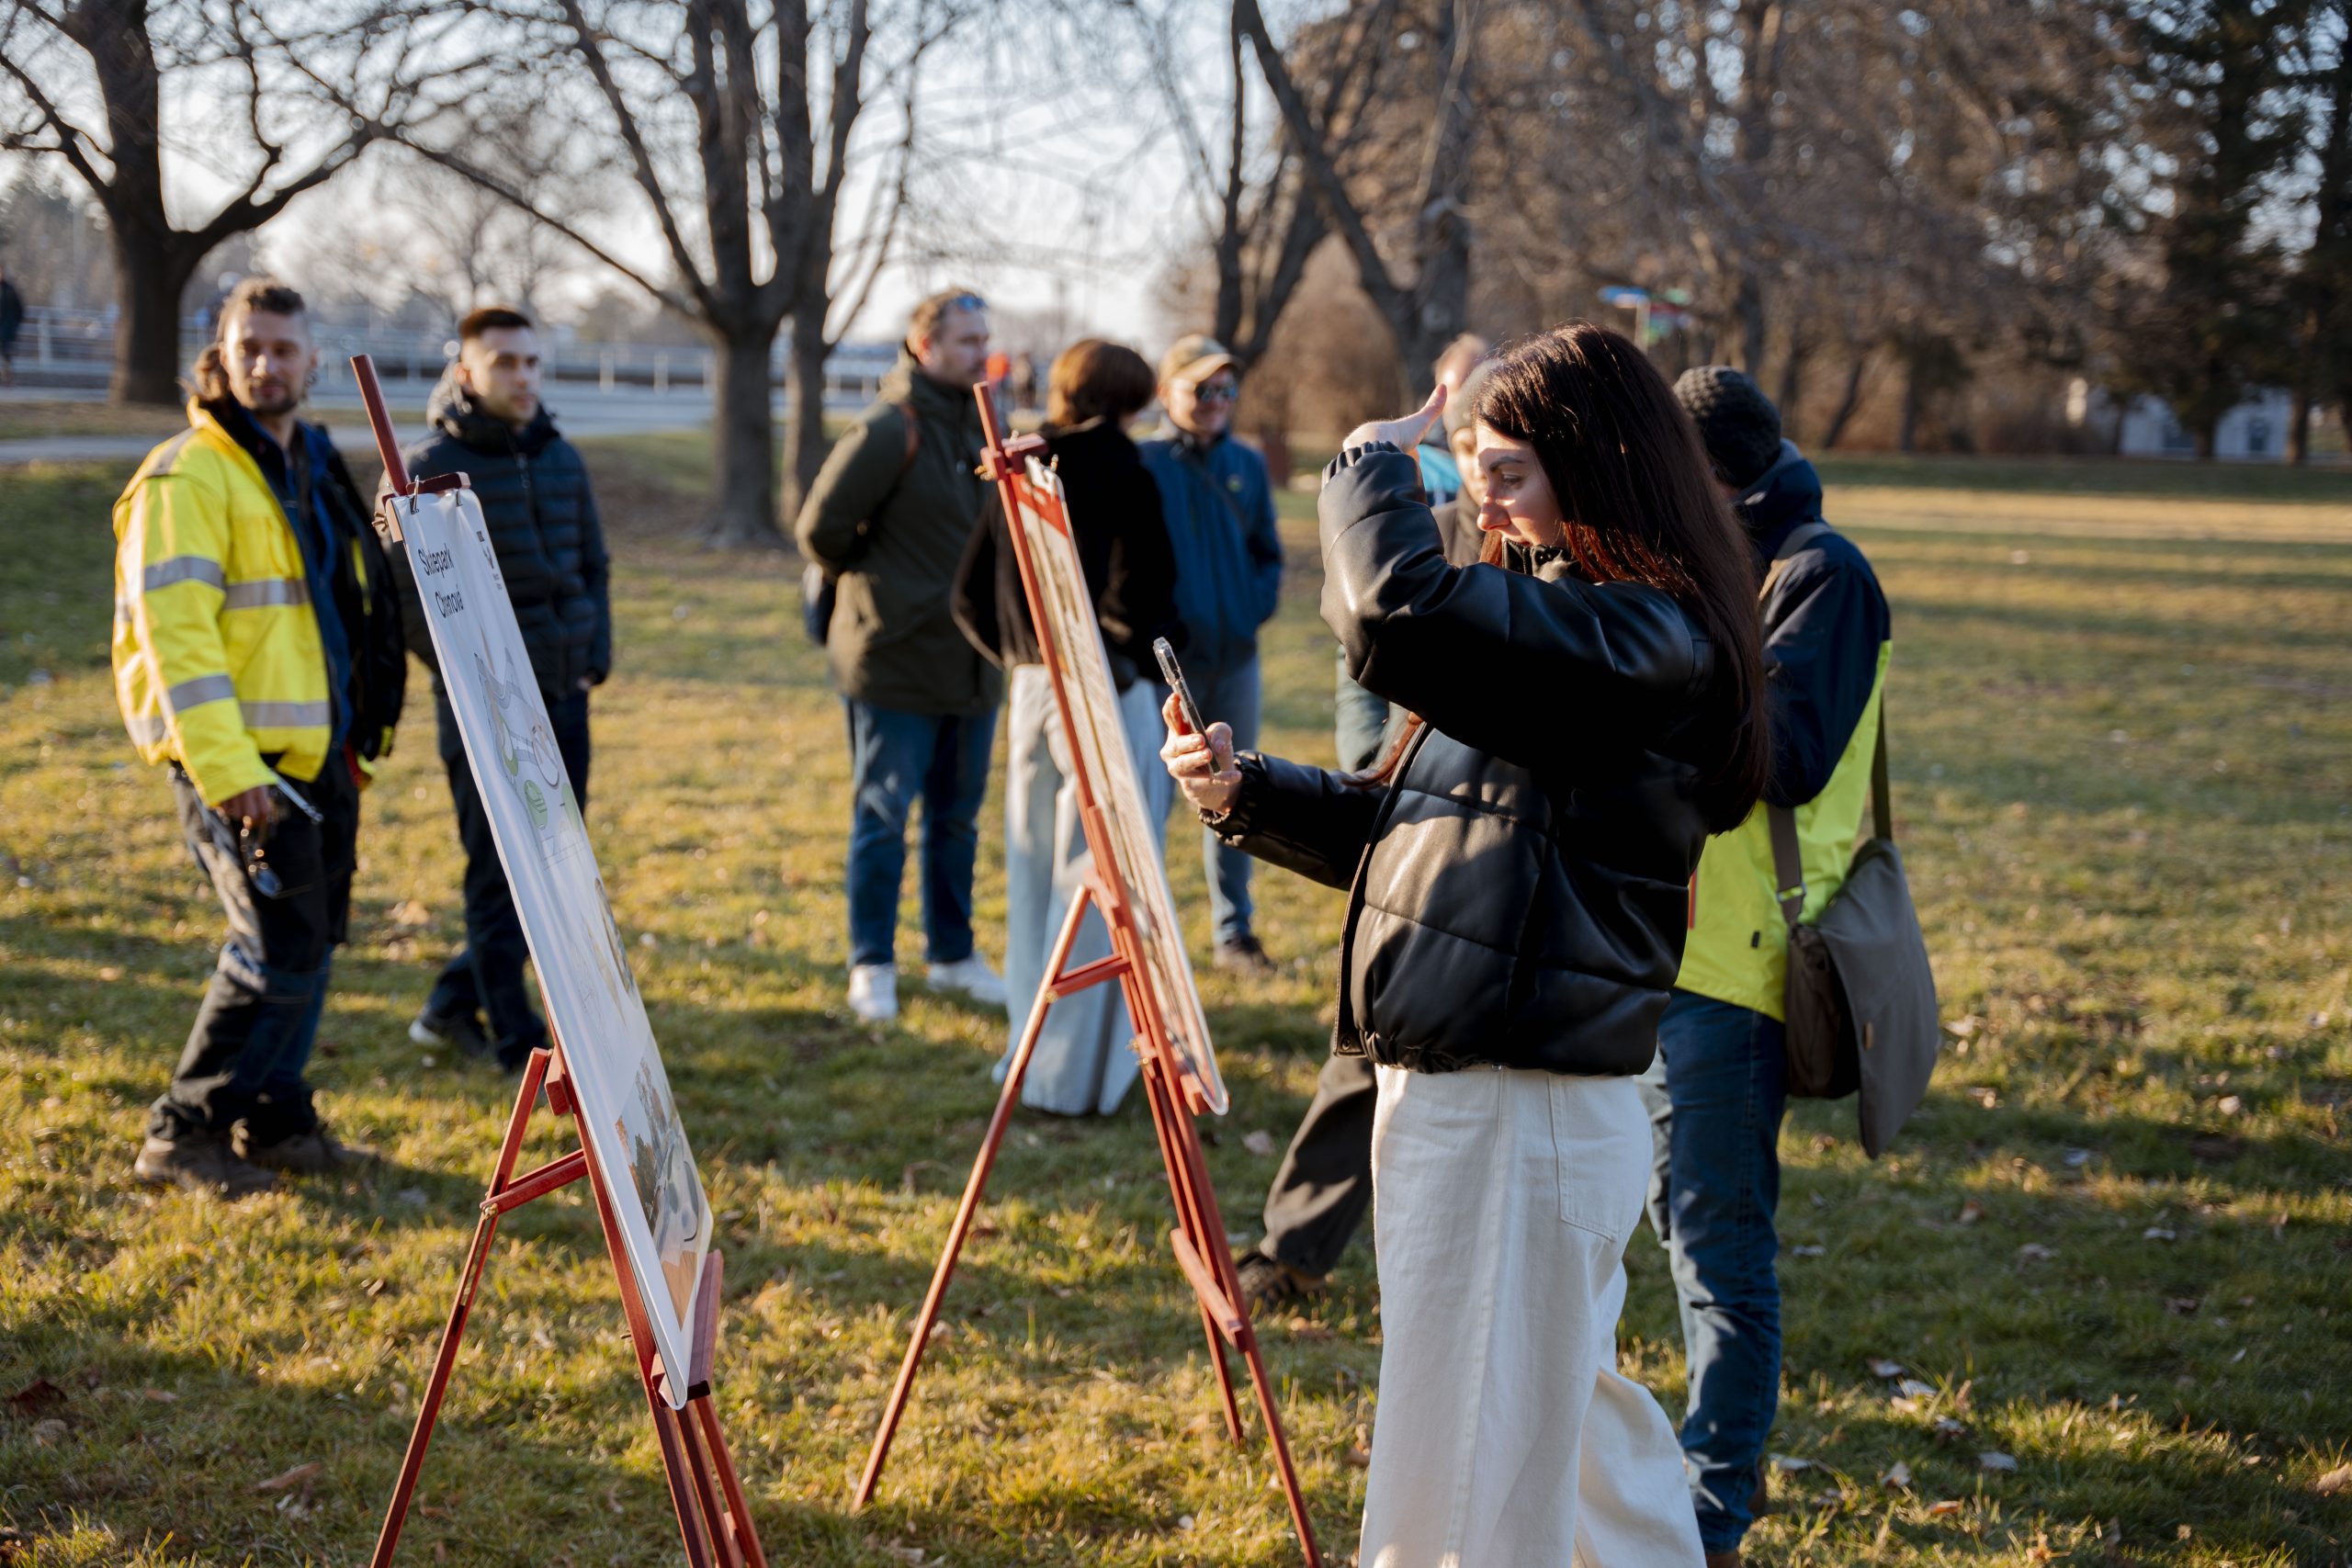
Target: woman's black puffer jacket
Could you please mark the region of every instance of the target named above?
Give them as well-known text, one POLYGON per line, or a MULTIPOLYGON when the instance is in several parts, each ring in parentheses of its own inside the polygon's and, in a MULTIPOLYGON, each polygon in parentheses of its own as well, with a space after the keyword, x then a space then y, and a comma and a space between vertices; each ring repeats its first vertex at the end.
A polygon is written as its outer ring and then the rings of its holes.
POLYGON ((1709 829, 1694 794, 1701 769, 1728 743, 1708 689, 1716 665, 1711 642, 1668 594, 1639 584, 1583 582, 1565 559, 1451 568, 1410 457, 1385 443, 1343 452, 1327 472, 1320 502, 1324 618, 1343 643, 1351 677, 1428 721, 1385 788, 1353 787, 1341 775, 1251 753, 1241 758, 1242 792, 1215 830, 1250 853, 1351 893, 1341 958, 1335 1049, 1418 1071, 1447 1071, 1481 1064, 1582 1075, 1636 1075, 1652 1062, 1657 1023, 1679 969, 1687 926, 1688 886, 1709 829))

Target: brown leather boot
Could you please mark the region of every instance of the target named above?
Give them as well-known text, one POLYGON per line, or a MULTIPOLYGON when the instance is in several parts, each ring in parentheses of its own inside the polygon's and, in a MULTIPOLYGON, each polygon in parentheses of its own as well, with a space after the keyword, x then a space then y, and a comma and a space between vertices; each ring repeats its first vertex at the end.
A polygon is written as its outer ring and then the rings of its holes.
POLYGON ((232 1149, 229 1136, 216 1133, 185 1132, 171 1139, 148 1135, 134 1163, 134 1174, 141 1182, 156 1186, 175 1186, 234 1200, 277 1188, 277 1179, 268 1171, 246 1160, 232 1149))

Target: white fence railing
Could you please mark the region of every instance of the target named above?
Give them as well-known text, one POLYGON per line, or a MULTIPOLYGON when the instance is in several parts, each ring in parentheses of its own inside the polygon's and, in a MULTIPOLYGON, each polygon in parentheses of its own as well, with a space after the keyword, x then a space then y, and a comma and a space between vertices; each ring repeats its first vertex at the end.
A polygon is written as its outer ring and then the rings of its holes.
MULTIPOLYGON (((698 345, 585 342, 560 328, 542 335, 544 374, 551 382, 596 387, 600 391, 705 395, 716 378, 716 355, 698 345)), ((114 312, 28 309, 15 349, 20 385, 104 386, 112 371, 114 312)), ((456 348, 454 333, 352 326, 323 321, 312 324, 322 353, 321 389, 349 389, 348 357, 363 352, 373 356, 380 377, 389 381, 430 381, 438 378, 456 348)), ((844 344, 828 359, 824 400, 827 407, 857 407, 872 400, 897 352, 892 344, 844 344)), ((197 317, 181 321, 179 364, 191 366, 208 336, 209 323, 197 317)), ((780 337, 771 364, 772 378, 781 396, 787 343, 780 337)))

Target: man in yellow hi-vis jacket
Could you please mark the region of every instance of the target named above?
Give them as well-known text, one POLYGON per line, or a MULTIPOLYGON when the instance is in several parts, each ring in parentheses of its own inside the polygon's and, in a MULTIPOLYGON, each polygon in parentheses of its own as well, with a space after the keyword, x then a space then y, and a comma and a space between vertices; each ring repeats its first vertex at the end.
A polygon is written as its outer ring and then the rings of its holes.
POLYGON ((274 1186, 276 1169, 323 1174, 366 1156, 326 1132, 303 1076, 324 1004, 333 948, 344 939, 365 764, 388 751, 404 681, 398 614, 385 559, 356 484, 322 430, 295 418, 318 359, 300 296, 271 279, 242 283, 221 309, 219 340, 198 359, 189 429, 151 452, 116 504, 116 609, 112 650, 118 698, 130 737, 146 761, 169 765, 182 829, 228 914, 229 934, 168 1091, 153 1106, 135 1170, 142 1180, 240 1196, 274 1186))

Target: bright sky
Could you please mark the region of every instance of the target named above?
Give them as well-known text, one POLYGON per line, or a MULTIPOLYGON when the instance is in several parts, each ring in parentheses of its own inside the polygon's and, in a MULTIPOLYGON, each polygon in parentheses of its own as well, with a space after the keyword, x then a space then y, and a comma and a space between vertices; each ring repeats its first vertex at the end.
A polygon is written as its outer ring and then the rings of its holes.
MULTIPOLYGON (((1192 0, 1139 0, 1133 6, 1098 7, 1089 22, 1102 36, 1044 46, 1035 33, 968 32, 926 56, 917 84, 918 149, 910 191, 919 219, 905 230, 850 338, 894 339, 912 301, 942 286, 971 286, 999 307, 1001 338, 1040 346, 1093 331, 1125 338, 1151 355, 1167 338, 1202 323, 1165 321, 1160 294, 1170 259, 1205 253, 1207 209, 1170 94, 1151 77, 1141 29, 1150 20, 1165 23, 1211 160, 1220 156, 1231 83, 1221 7, 1192 0)), ((319 232, 344 227, 369 187, 364 170, 295 202, 260 239, 264 259, 299 270, 320 254, 319 232)), ((840 245, 891 168, 903 122, 897 99, 876 97, 861 121, 840 245)), ((616 179, 615 210, 601 237, 617 253, 658 276, 665 255, 649 206, 626 179, 616 179)), ((235 186, 195 151, 166 160, 179 220, 213 209, 235 186)), ((582 299, 605 286, 611 275, 586 262, 572 292, 582 299)), ((168 118, 182 127, 209 121, 200 104, 168 118)))

